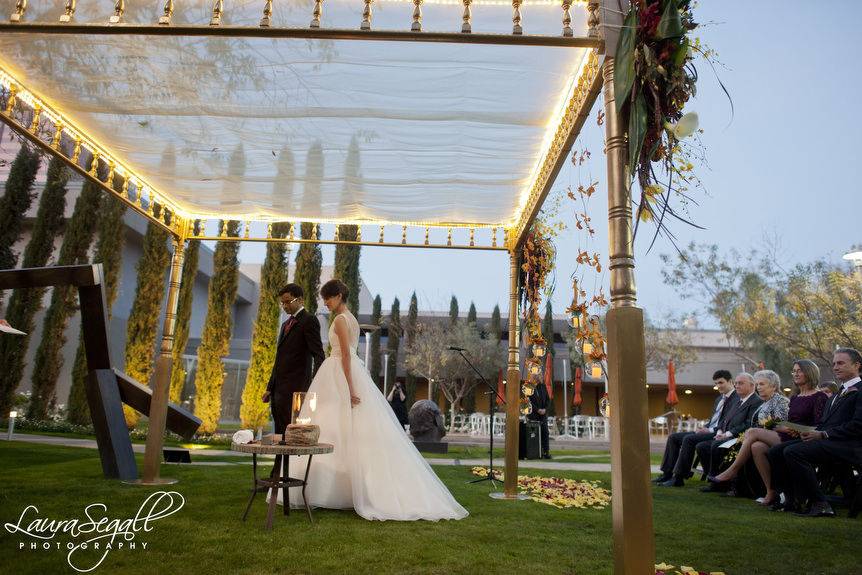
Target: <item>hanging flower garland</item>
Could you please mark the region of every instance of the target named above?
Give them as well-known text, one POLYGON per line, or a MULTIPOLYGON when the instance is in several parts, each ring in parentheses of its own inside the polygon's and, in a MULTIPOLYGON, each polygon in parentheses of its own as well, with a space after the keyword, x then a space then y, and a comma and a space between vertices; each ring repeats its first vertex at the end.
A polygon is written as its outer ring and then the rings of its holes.
POLYGON ((556 249, 551 238, 566 226, 560 222, 548 224, 555 217, 558 204, 554 204, 535 221, 525 241, 521 260, 519 288, 520 307, 523 311, 523 317, 527 330, 527 344, 531 353, 525 361, 528 376, 523 385, 519 408, 520 412, 525 415, 531 413, 532 409, 529 399, 537 385, 542 382, 543 364, 547 343, 542 333, 540 307, 543 295, 549 298, 554 288, 549 280, 554 267, 556 249))
POLYGON ((630 177, 637 180, 641 190, 636 222, 656 221, 656 236, 662 232, 673 240, 664 224, 667 215, 691 224, 672 205, 678 199, 683 205, 692 200, 688 193, 689 184, 701 188, 700 182, 694 174, 691 160, 696 151, 682 141, 699 131, 697 113, 683 113, 684 106, 696 92, 697 71, 693 63, 695 51, 705 57, 710 64, 711 52, 702 48, 698 40, 691 40, 691 32, 699 26, 694 20, 691 0, 634 0, 624 21, 615 62, 615 83, 616 105, 623 122, 628 128, 630 177))

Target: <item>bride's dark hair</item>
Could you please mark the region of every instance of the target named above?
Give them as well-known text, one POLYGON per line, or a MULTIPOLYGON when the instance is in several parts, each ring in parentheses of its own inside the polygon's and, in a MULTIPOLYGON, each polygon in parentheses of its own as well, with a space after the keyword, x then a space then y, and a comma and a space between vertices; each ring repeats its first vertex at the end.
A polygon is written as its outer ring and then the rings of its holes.
POLYGON ((345 283, 338 279, 332 279, 323 284, 320 290, 320 295, 324 300, 337 295, 341 295, 342 301, 346 302, 349 296, 349 288, 345 283))

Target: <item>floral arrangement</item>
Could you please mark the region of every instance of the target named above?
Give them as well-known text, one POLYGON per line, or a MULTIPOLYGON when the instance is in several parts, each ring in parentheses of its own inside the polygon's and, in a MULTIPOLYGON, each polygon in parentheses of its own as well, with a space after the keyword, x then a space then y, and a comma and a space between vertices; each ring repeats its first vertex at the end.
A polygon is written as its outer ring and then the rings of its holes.
MULTIPOLYGON (((29 419, 25 417, 17 417, 15 430, 46 433, 63 433, 95 436, 95 431, 92 425, 78 425, 62 420, 43 420, 29 419)), ((221 433, 195 435, 191 440, 191 444, 200 445, 219 445, 230 446, 232 434, 221 433)), ((147 440, 147 429, 136 429, 129 431, 130 440, 147 440)), ((181 442, 185 441, 182 437, 171 432, 166 432, 165 438, 170 441, 181 442)))
POLYGON ((677 567, 665 563, 655 564, 655 575, 725 575, 724 572, 718 571, 713 571, 709 572, 701 571, 689 566, 683 566, 677 567))
POLYGON ((690 38, 691 32, 697 28, 692 12, 693 0, 634 0, 623 24, 615 63, 615 83, 616 105, 622 121, 628 125, 630 178, 638 180, 641 192, 637 221, 656 221, 656 235, 664 229, 664 217, 671 216, 687 222, 671 205, 674 199, 689 202, 688 185, 701 186, 694 173, 691 161, 694 151, 681 142, 699 130, 697 113, 683 114, 683 107, 696 92, 697 71, 693 64, 694 53, 698 52, 709 60, 711 52, 703 50, 699 42, 690 38), (661 172, 662 182, 656 168, 661 172))
MULTIPOLYGON (((579 481, 552 477, 518 476, 518 486, 529 494, 532 500, 559 508, 582 508, 603 509, 611 503, 610 491, 599 486, 598 482, 579 481)), ((487 477, 488 469, 484 467, 473 467, 472 474, 482 477, 487 477)), ((503 481, 503 472, 494 469, 494 478, 503 481)))
POLYGON ((534 224, 525 241, 522 256, 519 285, 521 305, 523 311, 531 354, 525 361, 529 376, 523 387, 523 395, 520 401, 520 412, 526 415, 532 410, 529 398, 536 386, 542 381, 543 363, 546 342, 542 334, 541 323, 540 306, 543 294, 549 296, 552 288, 547 281, 553 270, 556 250, 551 238, 555 228, 547 224, 540 217, 534 224))

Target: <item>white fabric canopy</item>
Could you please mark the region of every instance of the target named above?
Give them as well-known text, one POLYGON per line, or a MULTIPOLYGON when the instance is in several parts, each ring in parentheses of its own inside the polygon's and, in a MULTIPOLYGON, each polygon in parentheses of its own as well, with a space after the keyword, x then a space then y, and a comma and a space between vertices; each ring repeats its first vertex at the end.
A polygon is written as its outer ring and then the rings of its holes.
MULTIPOLYGON (((7 33, 0 36, 0 65, 190 215, 261 220, 474 224, 509 225, 518 217, 557 116, 586 57, 587 49, 413 42, 207 37, 59 35, 7 33)), ((524 33, 560 35, 562 11, 558 3, 526 3, 522 7, 524 33)), ((473 1, 473 32, 511 33, 512 6, 473 1)), ((463 7, 460 2, 432 3, 423 3, 423 30, 459 32, 463 7)), ((373 29, 409 30, 413 3, 383 0, 374 4, 373 29)), ((324 1, 322 28, 359 28, 363 2, 324 1)), ((273 26, 308 27, 313 2, 274 3, 273 26)), ((257 26, 264 6, 262 2, 225 3, 224 24, 257 26)), ((208 24, 213 3, 196 0, 176 3, 173 24, 208 24)), ((152 24, 161 14, 163 2, 127 2, 126 22, 152 24)), ((113 1, 97 0, 79 3, 76 21, 104 23, 113 11, 113 1)), ((31 1, 24 21, 57 22, 64 2, 31 1)), ((572 7, 575 36, 586 36, 586 11, 579 4, 572 7)), ((0 0, 0 15, 14 11, 14 0, 0 0)))

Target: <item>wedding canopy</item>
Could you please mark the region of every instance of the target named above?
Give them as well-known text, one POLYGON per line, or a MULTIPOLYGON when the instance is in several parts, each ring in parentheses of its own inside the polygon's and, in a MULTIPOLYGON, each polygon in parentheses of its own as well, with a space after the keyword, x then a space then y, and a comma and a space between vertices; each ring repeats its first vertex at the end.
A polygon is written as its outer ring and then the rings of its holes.
MULTIPOLYGON (((589 38, 585 2, 571 8, 571 36, 563 36, 565 11, 559 2, 525 0, 519 7, 523 34, 513 35, 513 5, 495 0, 467 0, 471 13, 464 14, 464 3, 451 0, 379 0, 369 16, 370 2, 335 0, 267 4, 245 0, 224 5, 218 26, 210 26, 214 8, 212 1, 192 0, 173 4, 169 27, 154 25, 166 13, 163 2, 128 2, 120 25, 105 25, 115 10, 114 0, 93 0, 79 4, 69 22, 59 23, 69 9, 61 1, 34 0, 16 25, 4 24, 0 40, 0 84, 19 87, 19 97, 32 97, 42 106, 44 123, 62 119, 67 134, 77 134, 106 161, 116 162, 118 174, 133 173, 131 188, 154 200, 184 219, 221 219, 518 229, 537 207, 598 92, 598 38, 589 38), (308 25, 322 7, 319 28, 308 25), (359 32, 363 18, 370 22, 371 31, 359 32), (269 26, 260 24, 271 9, 269 26), (422 7, 418 23, 414 3, 422 7), (469 22, 471 34, 460 31, 469 22)), ((16 13, 16 0, 0 0, 0 12, 16 13)))

